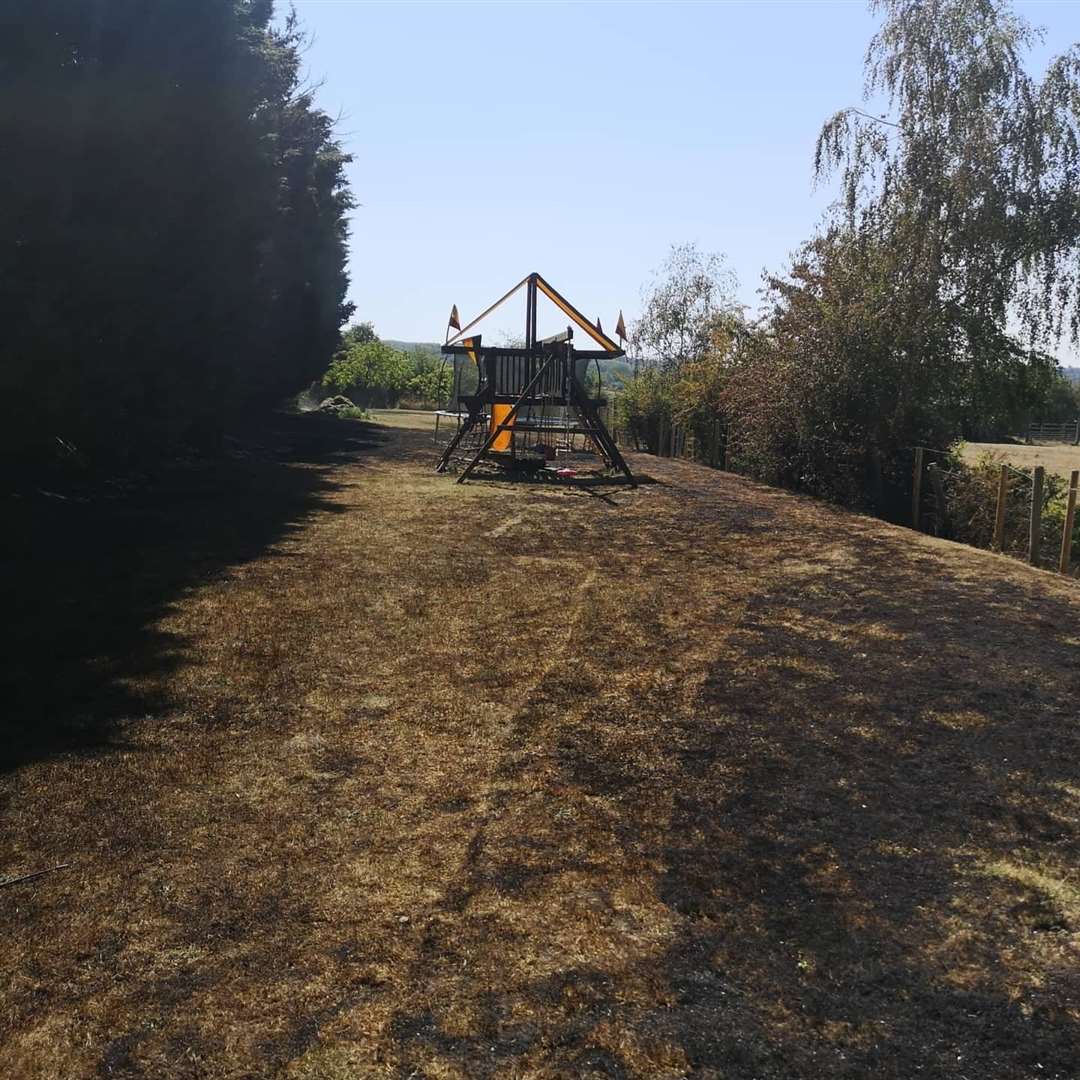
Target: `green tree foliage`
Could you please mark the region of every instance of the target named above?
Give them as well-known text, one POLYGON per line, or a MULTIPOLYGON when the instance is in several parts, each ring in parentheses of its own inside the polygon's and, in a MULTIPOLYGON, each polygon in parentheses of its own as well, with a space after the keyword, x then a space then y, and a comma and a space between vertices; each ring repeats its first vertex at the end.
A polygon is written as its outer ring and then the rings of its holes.
POLYGON ((672 387, 672 414, 674 421, 694 434, 697 446, 703 450, 711 444, 715 421, 725 412, 727 388, 739 357, 746 353, 755 332, 745 324, 740 312, 731 307, 718 317, 712 318, 708 343, 702 354, 688 361, 678 371, 672 387))
POLYGON ((346 162, 329 122, 300 83, 300 32, 293 18, 275 29, 271 0, 15 0, 0 9, 0 136, 6 164, 0 175, 0 312, 5 330, 0 368, 0 429, 7 454, 36 454, 58 437, 98 454, 129 453, 178 438, 212 438, 231 410, 292 392, 324 370, 346 316, 346 162))
POLYGON ((892 251, 838 228, 803 246, 788 277, 767 280, 771 308, 765 333, 741 354, 723 397, 731 421, 730 452, 748 471, 770 480, 858 504, 866 491, 875 499, 882 494, 882 472, 904 447, 916 442, 934 444, 949 434, 939 409, 949 398, 948 327, 924 320, 914 341, 904 307, 909 297, 893 288, 892 251))
POLYGON ((345 349, 355 345, 360 345, 379 340, 372 322, 368 321, 352 325, 342 333, 342 344, 345 349))
POLYGON ((450 364, 444 362, 442 356, 423 350, 413 350, 409 358, 412 373, 407 384, 407 396, 416 403, 423 405, 440 406, 447 403, 451 395, 453 387, 453 370, 450 364))
POLYGON ((998 437, 1022 429, 1028 420, 1074 412, 1075 399, 1046 349, 1067 332, 1076 342, 1080 323, 1080 130, 1080 48, 1053 61, 1040 82, 1028 74, 1023 61, 1037 35, 997 0, 874 0, 871 6, 885 17, 867 55, 867 109, 844 109, 823 126, 815 162, 819 178, 839 171, 844 196, 817 236, 798 250, 787 275, 766 277, 766 318, 754 330, 742 324, 725 285, 721 261, 678 247, 649 294, 634 340, 653 369, 623 396, 624 423, 635 433, 652 432, 661 416, 697 430, 700 445, 708 445, 706 426, 718 415, 728 423, 728 463, 753 475, 887 513, 905 513, 912 445, 948 446, 957 437, 998 437))
POLYGON ((881 117, 848 107, 825 124, 817 143, 816 168, 821 177, 839 168, 849 226, 887 237, 900 269, 921 285, 965 334, 973 357, 986 345, 993 351, 1011 313, 1020 321, 1032 344, 1048 343, 1067 329, 1075 342, 1080 331, 1080 205, 1076 194, 1080 165, 1080 47, 1075 46, 1051 62, 1041 82, 1027 72, 1024 58, 1040 35, 999 0, 873 0, 871 7, 885 16, 882 28, 868 47, 865 92, 870 100, 884 99, 886 112, 881 117))
POLYGON ((620 423, 638 445, 656 451, 661 430, 675 421, 699 430, 703 443, 720 407, 720 391, 732 346, 743 327, 741 310, 734 298, 736 282, 722 255, 701 253, 694 244, 674 245, 645 292, 643 315, 632 326, 631 347, 643 365, 635 379, 619 379, 618 411, 620 423))
POLYGON ((798 252, 789 275, 767 279, 770 308, 765 332, 741 354, 724 395, 734 454, 751 473, 885 512, 903 512, 909 470, 908 448, 919 443, 945 447, 956 437, 995 437, 1017 429, 1047 402, 1055 386, 1056 362, 1041 348, 1069 328, 1075 339, 1080 220, 1076 195, 1078 73, 1075 50, 1053 62, 1041 84, 1027 75, 1022 62, 1034 34, 995 0, 875 0, 885 20, 867 55, 867 95, 884 103, 885 115, 845 109, 825 125, 816 149, 819 176, 840 170, 844 200, 823 232, 798 252), (1009 330, 1015 325, 1024 329, 1022 342, 1009 330))
POLYGON ((1055 372, 1040 409, 1033 418, 1039 423, 1064 423, 1076 421, 1080 414, 1080 387, 1074 382, 1063 376, 1060 372, 1055 372))
POLYGON ((391 407, 398 403, 409 382, 411 371, 408 355, 377 339, 347 346, 335 356, 323 379, 324 385, 351 398, 362 406, 391 407))
POLYGON ((788 275, 766 280, 770 307, 763 330, 738 345, 721 397, 722 408, 731 423, 730 449, 736 464, 759 477, 877 510, 901 512, 909 473, 908 452, 913 445, 946 446, 958 437, 997 438, 1023 428, 1035 403, 1043 401, 1057 376, 1053 358, 1022 347, 1006 335, 984 336, 979 361, 974 363, 966 335, 916 282, 897 288, 896 250, 867 236, 836 227, 802 247, 788 275))
POLYGON ((617 399, 618 425, 628 433, 636 446, 654 453, 658 453, 662 427, 671 423, 675 378, 657 368, 647 367, 625 386, 617 399))
POLYGON ((735 278, 725 267, 722 255, 701 253, 693 243, 673 246, 645 294, 643 312, 632 328, 631 347, 646 364, 667 372, 676 371, 688 362, 700 358, 709 350, 716 325, 726 323, 739 310, 734 300, 735 278))
POLYGON ((346 395, 363 407, 395 407, 406 400, 417 406, 436 407, 447 403, 452 393, 452 367, 439 355, 423 349, 415 349, 407 353, 380 340, 369 321, 350 328, 342 336, 342 344, 322 379, 323 386, 346 395))

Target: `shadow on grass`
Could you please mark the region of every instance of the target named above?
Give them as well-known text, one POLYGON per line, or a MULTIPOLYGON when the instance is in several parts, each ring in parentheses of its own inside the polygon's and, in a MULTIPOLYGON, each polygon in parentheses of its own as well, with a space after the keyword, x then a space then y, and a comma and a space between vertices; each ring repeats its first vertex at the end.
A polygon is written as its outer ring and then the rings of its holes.
MULTIPOLYGON (((749 589, 735 627, 709 626, 692 610, 682 630, 653 637, 677 671, 680 654, 702 649, 702 636, 727 631, 690 699, 673 699, 669 687, 641 696, 623 713, 597 702, 565 725, 556 751, 559 787, 605 808, 605 827, 620 841, 620 856, 594 882, 638 874, 669 913, 673 930, 659 954, 624 938, 611 967, 579 965, 540 979, 500 985, 492 1019, 472 1044, 446 1039, 430 1017, 401 1017, 395 1035, 417 1058, 448 1057, 476 1076, 497 1075, 497 1056, 542 1052, 552 1075, 651 1076, 657 1059, 639 1057, 641 1044, 675 1051, 670 1075, 737 1078, 826 1077, 1075 1077, 1080 1033, 1080 984, 1074 959, 1080 900, 1073 870, 1080 860, 1077 605, 1067 595, 1038 589, 1026 570, 944 560, 876 523, 817 507, 800 524, 785 502, 783 520, 761 505, 748 513, 734 506, 723 526, 736 549, 769 530, 778 565, 749 589), (626 988, 660 986, 651 1004, 626 988)), ((549 703, 571 709, 582 694, 556 669, 541 689, 549 703)), ((580 871, 556 855, 550 873, 573 870, 568 887, 581 890, 580 871)), ((511 898, 492 871, 478 864, 471 874, 511 898)), ((650 612, 642 601, 625 613, 647 626, 650 612)), ((703 546, 716 521, 697 521, 703 546)))
POLYGON ((311 512, 332 507, 325 497, 334 487, 328 467, 376 444, 379 436, 369 429, 316 414, 292 415, 279 412, 245 426, 222 459, 162 468, 125 493, 105 487, 67 499, 40 493, 6 500, 6 521, 0 540, 0 594, 10 634, 0 662, 3 709, 0 718, 0 771, 69 751, 89 752, 118 742, 117 725, 153 714, 165 704, 153 694, 131 688, 134 681, 156 684, 183 662, 185 642, 154 627, 181 593, 261 554, 299 526, 311 512))
POLYGON ((558 459, 545 467, 534 463, 523 465, 520 460, 502 466, 492 461, 483 461, 461 482, 463 470, 460 466, 447 468, 445 475, 456 482, 511 483, 517 486, 537 486, 572 489, 593 490, 611 488, 631 488, 658 483, 652 476, 634 471, 632 478, 613 470, 582 469, 568 475, 560 475, 554 470, 559 464, 558 459))
MULTIPOLYGON (((1033 607, 1026 575, 967 577, 896 539, 844 545, 844 560, 822 574, 836 548, 831 538, 803 534, 804 547, 790 551, 793 569, 751 598, 730 640, 732 658, 713 662, 692 709, 672 718, 661 754, 666 785, 674 794, 667 833, 650 839, 666 870, 657 880, 658 895, 680 919, 680 935, 663 962, 677 1005, 645 1021, 684 1052, 695 1070, 717 1070, 724 1076, 1074 1076, 1080 1036, 1080 986, 1071 952, 1080 909, 1063 897, 1080 852, 1075 809, 1065 793, 1078 778, 1076 605, 1044 594, 1033 607)), ((631 773, 627 803, 640 798, 631 773)))

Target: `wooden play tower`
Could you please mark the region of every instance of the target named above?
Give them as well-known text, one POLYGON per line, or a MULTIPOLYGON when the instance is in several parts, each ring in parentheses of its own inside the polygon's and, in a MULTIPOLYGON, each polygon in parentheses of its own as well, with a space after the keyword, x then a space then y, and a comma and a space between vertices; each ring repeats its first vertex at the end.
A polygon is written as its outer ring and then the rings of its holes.
MULTIPOLYGON (((587 391, 587 373, 590 363, 624 356, 624 349, 603 332, 598 319, 595 326, 540 275, 534 271, 464 327, 460 326, 455 305, 442 354, 462 363, 466 359, 477 367, 477 386, 474 394, 456 394, 458 429, 445 448, 436 470, 444 473, 456 455, 463 456, 464 466, 457 480, 462 484, 483 461, 511 472, 528 472, 544 466, 554 440, 581 435, 585 444, 598 454, 607 470, 620 473, 633 485, 634 478, 600 415, 606 400, 587 391), (484 346, 480 335, 466 336, 472 328, 522 289, 527 293, 524 342, 503 346, 484 346), (539 340, 537 336, 537 302, 542 293, 572 321, 563 333, 539 340), (600 347, 583 349, 574 348, 575 326, 600 347)), ((619 337, 625 333, 620 313, 619 337)))

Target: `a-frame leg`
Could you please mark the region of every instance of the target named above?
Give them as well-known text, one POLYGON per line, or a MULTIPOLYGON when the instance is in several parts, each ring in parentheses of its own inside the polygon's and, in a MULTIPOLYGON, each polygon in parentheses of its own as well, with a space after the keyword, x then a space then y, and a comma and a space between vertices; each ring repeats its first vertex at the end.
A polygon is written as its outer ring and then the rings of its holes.
POLYGON ((574 378, 571 392, 575 406, 585 421, 592 437, 612 466, 622 471, 632 486, 636 486, 636 480, 610 435, 597 410, 577 381, 574 378))
POLYGON ((460 426, 457 432, 444 451, 436 468, 437 473, 446 472, 451 456, 458 445, 467 433, 478 424, 481 414, 481 410, 477 410, 475 414, 471 413, 465 421, 460 426))

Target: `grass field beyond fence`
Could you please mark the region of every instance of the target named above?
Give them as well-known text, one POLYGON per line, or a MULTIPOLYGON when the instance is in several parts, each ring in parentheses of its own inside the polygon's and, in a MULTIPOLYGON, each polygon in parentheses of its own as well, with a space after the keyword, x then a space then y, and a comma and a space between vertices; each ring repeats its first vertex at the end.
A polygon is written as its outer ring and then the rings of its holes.
POLYGON ((1027 470, 1039 465, 1067 480, 1071 471, 1080 468, 1080 447, 1064 444, 1042 444, 1028 445, 1017 443, 965 443, 961 453, 965 461, 975 465, 986 453, 993 453, 1016 468, 1027 470))

